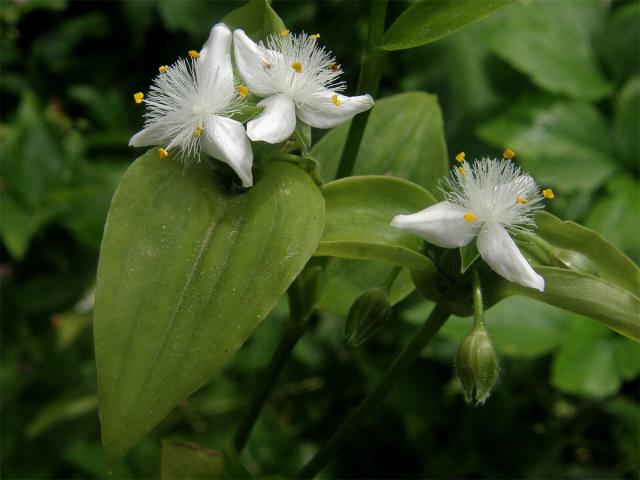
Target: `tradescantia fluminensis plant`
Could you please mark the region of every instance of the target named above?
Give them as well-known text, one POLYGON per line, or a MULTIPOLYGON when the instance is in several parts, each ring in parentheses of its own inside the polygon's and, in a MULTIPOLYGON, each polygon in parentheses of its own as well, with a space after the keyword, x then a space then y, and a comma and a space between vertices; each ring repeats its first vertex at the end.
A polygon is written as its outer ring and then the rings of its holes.
POLYGON ((346 97, 340 62, 322 45, 321 35, 290 32, 265 0, 253 0, 221 19, 214 19, 211 34, 201 50, 193 50, 173 64, 161 66, 148 91, 134 93, 134 101, 145 107, 145 127, 131 138, 131 146, 152 147, 132 164, 115 193, 104 233, 97 283, 94 327, 102 439, 108 458, 117 461, 180 402, 209 381, 284 295, 289 296, 290 326, 253 397, 230 450, 240 452, 279 372, 310 319, 321 307, 320 297, 331 298, 332 277, 340 273, 334 258, 369 260, 384 281, 355 298, 348 315, 346 338, 351 346, 359 345, 385 325, 391 306, 415 288, 436 307, 375 388, 296 477, 313 477, 387 394, 451 314, 474 317, 474 327, 457 352, 456 369, 469 403, 483 404, 495 386, 499 364, 484 324, 483 311, 510 295, 523 295, 594 318, 629 338, 640 340, 640 274, 637 266, 595 232, 542 211, 555 195, 521 170, 509 148, 501 157, 468 162, 463 153, 456 155, 450 177, 443 137, 430 126, 442 124, 435 98, 414 92, 373 102, 387 52, 427 44, 487 15, 507 2, 494 0, 415 2, 384 31, 386 1, 372 2, 369 36, 356 95, 346 97), (412 153, 415 175, 407 175, 394 161, 407 153, 399 146, 385 165, 366 163, 369 145, 362 141, 367 125, 383 122, 392 137, 394 125, 411 121, 419 128, 427 117, 430 125, 418 133, 425 146, 412 153), (311 128, 331 129, 353 118, 348 130, 333 129, 317 145, 311 145, 311 128), (368 173, 352 177, 354 169, 368 173))

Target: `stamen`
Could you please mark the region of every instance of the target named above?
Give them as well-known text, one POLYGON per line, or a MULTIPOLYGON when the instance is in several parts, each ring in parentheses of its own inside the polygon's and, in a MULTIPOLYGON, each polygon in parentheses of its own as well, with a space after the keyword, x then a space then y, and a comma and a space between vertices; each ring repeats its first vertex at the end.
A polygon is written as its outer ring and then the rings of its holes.
POLYGON ((455 156, 455 160, 461 163, 464 162, 465 158, 465 152, 460 152, 455 156))
POLYGON ((204 128, 200 126, 194 131, 193 136, 196 138, 198 138, 201 134, 204 129, 204 128))
POLYGON ((507 148, 503 153, 503 158, 508 159, 512 159, 516 154, 514 151, 509 148, 507 148))
POLYGON ((477 218, 475 214, 471 213, 465 213, 464 216, 465 221, 469 223, 470 223, 474 222, 477 218))
POLYGON ((136 104, 141 104, 143 101, 144 97, 144 93, 140 92, 138 92, 133 94, 133 97, 136 104))
POLYGON ((188 55, 192 58, 196 59, 200 58, 200 54, 195 50, 190 50, 188 53, 188 55))
POLYGON ((339 99, 338 100, 338 96, 334 94, 332 97, 332 103, 336 106, 340 106, 341 103, 339 99))
POLYGON ((157 152, 160 159, 163 159, 169 156, 169 152, 166 149, 162 148, 158 148, 157 152))
POLYGON ((319 39, 320 38, 320 34, 318 33, 314 34, 309 35, 309 38, 315 40, 319 39))
POLYGON ((328 68, 329 68, 330 71, 335 72, 339 70, 339 65, 335 63, 331 63, 328 68))
POLYGON ((458 170, 462 175, 466 175, 466 173, 465 169, 461 166, 460 167, 459 165, 458 170))
POLYGON ((285 37, 289 35, 290 31, 287 29, 280 31, 279 33, 280 37, 284 38, 285 37))
POLYGON ((163 65, 159 67, 159 72, 162 73, 166 72, 168 69, 169 68, 168 65, 163 65))
POLYGON ((548 199, 554 199, 555 197, 553 190, 550 188, 546 189, 545 188, 542 192, 543 196, 548 199))
POLYGON ((291 64, 291 66, 297 73, 301 73, 302 71, 302 67, 301 63, 296 61, 291 64))
POLYGON ((240 85, 238 88, 238 92, 241 97, 246 97, 249 93, 249 88, 244 85, 240 85))
POLYGON ((519 197, 517 198, 516 199, 516 203, 521 204, 527 204, 528 202, 527 198, 519 197))

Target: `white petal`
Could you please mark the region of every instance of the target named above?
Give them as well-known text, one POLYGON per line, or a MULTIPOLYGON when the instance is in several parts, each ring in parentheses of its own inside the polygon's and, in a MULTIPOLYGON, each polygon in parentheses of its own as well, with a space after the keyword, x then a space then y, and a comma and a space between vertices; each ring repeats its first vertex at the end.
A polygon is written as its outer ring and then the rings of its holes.
POLYGON ((350 97, 339 94, 330 90, 326 90, 321 94, 317 94, 307 99, 298 108, 298 115, 301 120, 315 128, 332 128, 350 119, 357 114, 370 109, 375 104, 373 99, 369 94, 365 95, 350 97), (335 95, 338 105, 335 104, 333 98, 335 95))
POLYGON ((204 127, 205 129, 205 134, 202 145, 204 151, 209 155, 222 161, 230 166, 239 177, 244 187, 249 187, 253 185, 252 172, 253 155, 250 143, 243 126, 240 122, 231 119, 226 117, 215 116, 206 120, 204 127))
POLYGON ((161 134, 161 129, 157 124, 149 127, 144 128, 133 136, 129 141, 129 146, 138 147, 161 145, 167 145, 170 141, 170 139, 161 134))
POLYGON ((286 140, 291 136, 295 129, 296 123, 295 106, 293 101, 287 96, 283 94, 278 94, 264 99, 256 105, 264 107, 264 111, 254 119, 247 123, 247 133, 250 139, 254 141, 263 141, 274 144, 282 142, 286 140))
POLYGON ((436 204, 416 213, 409 215, 399 215, 393 218, 391 225, 398 228, 417 234, 431 244, 446 248, 460 247, 468 244, 476 235, 478 228, 473 222, 467 222, 464 218, 465 211, 459 207, 445 201, 436 204))
POLYGON ((224 23, 218 23, 212 29, 208 39, 200 53, 199 61, 212 82, 210 88, 222 95, 228 95, 232 94, 234 89, 233 80, 233 74, 230 51, 232 38, 231 30, 224 23))
MULTIPOLYGON (((234 31, 233 35, 234 45, 234 58, 240 76, 251 92, 259 96, 264 97, 277 93, 277 90, 265 71, 265 60, 257 44, 252 41, 242 30, 239 29, 234 31)), ((275 58, 279 53, 263 49, 264 53, 271 55, 275 58)))
POLYGON ((507 232, 502 225, 495 223, 483 225, 477 239, 477 245, 479 253, 488 265, 497 273, 508 280, 521 285, 543 291, 545 283, 544 278, 536 273, 529 264, 507 232))

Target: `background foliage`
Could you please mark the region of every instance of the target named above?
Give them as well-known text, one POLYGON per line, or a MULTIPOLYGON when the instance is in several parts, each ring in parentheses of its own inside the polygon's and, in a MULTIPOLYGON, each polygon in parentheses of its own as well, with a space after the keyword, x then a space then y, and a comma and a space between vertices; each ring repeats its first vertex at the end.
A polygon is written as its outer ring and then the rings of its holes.
MULTIPOLYGON (((211 25, 240 4, 222 2, 132 1, 125 2, 3 1, 0 5, 2 256, 2 369, 0 375, 2 427, 2 475, 7 478, 107 478, 107 470, 99 438, 91 322, 93 282, 104 220, 115 186, 137 152, 126 146, 130 136, 141 127, 140 109, 131 100, 131 92, 145 89, 158 67, 204 43, 211 25)), ((514 3, 483 21, 428 46, 391 53, 383 77, 379 98, 400 92, 423 91, 393 98, 375 108, 355 172, 368 173, 383 168, 385 155, 398 155, 387 168, 395 175, 407 176, 397 165, 413 165, 425 153, 450 156, 463 149, 470 158, 512 147, 524 167, 557 193, 552 212, 600 231, 636 262, 640 261, 638 182, 640 87, 640 5, 636 2, 563 1, 514 3), (420 134, 425 120, 410 110, 441 106, 446 142, 420 134), (402 131, 403 125, 390 125, 393 113, 407 112, 405 143, 419 148, 401 150, 385 132, 402 131)), ((456 346, 471 326, 469 319, 453 318, 375 415, 324 473, 328 477, 385 477, 496 478, 505 477, 632 478, 640 472, 639 346, 592 321, 524 298, 510 298, 487 313, 487 327, 502 357, 501 386, 483 408, 466 408, 450 367, 456 346)), ((342 336, 345 311, 359 292, 358 284, 380 272, 375 266, 368 272, 357 260, 334 260, 331 269, 354 273, 354 278, 336 277, 338 298, 325 293, 320 303, 326 311, 298 346, 257 425, 242 461, 252 473, 292 472, 303 464, 380 374, 430 310, 414 293, 396 306, 386 328, 359 349, 346 349, 342 336)), ((151 478, 159 476, 161 438, 187 439, 213 449, 226 447, 252 390, 280 338, 287 308, 282 302, 218 376, 179 407, 121 463, 112 467, 115 478, 151 478)), ((340 61, 353 92, 368 18, 367 2, 276 2, 274 7, 289 28, 319 33, 340 61)), ((314 153, 323 163, 324 178, 330 179, 337 163, 328 153, 346 130, 342 126, 317 144, 314 153)), ((388 24, 408 6, 404 2, 389 3, 388 24)), ((168 456, 179 446, 165 441, 168 456)), ((433 179, 413 179, 429 188, 433 179)))

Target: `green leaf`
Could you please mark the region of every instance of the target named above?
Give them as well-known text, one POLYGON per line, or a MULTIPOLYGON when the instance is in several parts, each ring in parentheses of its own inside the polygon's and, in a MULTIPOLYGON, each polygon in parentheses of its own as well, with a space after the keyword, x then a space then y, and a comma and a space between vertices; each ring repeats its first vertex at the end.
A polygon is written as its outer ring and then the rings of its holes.
POLYGON ((537 227, 536 234, 555 247, 553 254, 556 259, 567 268, 594 275, 611 284, 628 291, 640 298, 640 270, 633 262, 598 233, 570 221, 563 221, 546 212, 538 212, 535 217, 537 227))
POLYGON ((402 50, 427 44, 449 35, 472 23, 484 18, 511 1, 509 0, 419 0, 406 9, 394 22, 384 35, 381 47, 385 50, 402 50))
POLYGON ((160 0, 158 3, 158 12, 164 26, 167 30, 174 31, 182 31, 187 32, 190 36, 198 41, 192 48, 199 50, 201 46, 207 38, 212 27, 228 10, 228 5, 221 2, 199 2, 195 1, 179 2, 172 0, 160 0))
MULTIPOLYGON (((568 317, 574 315, 558 308, 524 297, 509 297, 485 312, 485 324, 498 353, 511 357, 535 357, 549 353, 562 343, 568 317)), ((473 319, 466 317, 452 316, 438 333, 458 344, 468 335, 471 329, 473 319)), ((424 302, 404 313, 404 318, 417 325, 421 324, 429 313, 432 304, 424 302)))
POLYGON ((585 222, 588 227, 597 231, 603 235, 617 247, 626 253, 636 262, 640 261, 640 242, 637 235, 640 230, 640 205, 637 201, 640 195, 640 183, 633 177, 629 175, 622 175, 614 178, 606 185, 606 191, 592 208, 585 222))
POLYGON ((638 130, 640 127, 640 76, 636 76, 629 79, 615 98, 615 114, 613 124, 613 130, 614 138, 618 153, 622 159, 628 166, 637 168, 640 155, 640 143, 638 140, 638 130))
MULTIPOLYGON (((366 291, 375 288, 385 288, 390 271, 389 265, 369 261, 353 260, 341 258, 333 258, 325 267, 324 280, 321 294, 316 305, 318 309, 341 315, 345 315, 355 300, 366 291)), ((401 301, 415 289, 409 272, 404 268, 393 283, 389 295, 390 303, 394 305, 401 301)))
POLYGON ((206 161, 187 169, 175 161, 159 161, 152 150, 132 164, 122 180, 114 197, 105 229, 97 278, 94 329, 102 435, 107 455, 112 459, 119 458, 178 403, 207 382, 234 351, 238 349, 274 305, 301 270, 316 247, 324 225, 324 204, 319 189, 304 171, 290 163, 272 162, 256 174, 255 186, 241 193, 233 193, 206 161))
POLYGON ((427 191, 412 183, 392 177, 374 176, 344 178, 327 184, 322 189, 326 204, 327 218, 324 232, 314 255, 384 261, 416 270, 425 270, 431 266, 431 262, 422 253, 422 241, 418 236, 390 226, 393 216, 400 214, 414 213, 435 203, 434 199, 427 191))
POLYGON ((224 478, 224 456, 222 452, 204 448, 192 443, 180 442, 163 439, 162 446, 161 469, 160 478, 164 480, 194 479, 200 479, 207 480, 224 478))
POLYGON ((464 274, 470 267, 480 256, 480 254, 477 248, 475 240, 465 246, 459 248, 460 255, 461 259, 461 264, 460 273, 464 274))
POLYGON ((97 408, 97 397, 94 394, 77 397, 78 396, 64 398, 56 400, 47 404, 27 426, 25 433, 28 439, 32 439, 41 435, 57 424, 83 416, 97 408))
POLYGON ((560 2, 537 1, 533 2, 518 2, 503 10, 500 15, 493 18, 486 26, 486 38, 493 51, 501 58, 516 69, 529 76, 534 83, 544 90, 558 94, 565 94, 576 99, 591 100, 598 100, 608 95, 612 89, 600 70, 592 46, 595 37, 603 28, 605 8, 600 2, 581 0, 565 0, 560 2))
POLYGON ((640 342, 640 318, 637 314, 640 310, 640 299, 631 293, 594 276, 570 270, 552 267, 538 267, 534 270, 545 278, 545 291, 543 292, 504 281, 498 281, 489 287, 487 294, 487 300, 490 305, 496 299, 515 294, 522 295, 577 313, 596 319, 619 333, 640 342))
POLYGON ((280 18, 271 7, 269 1, 265 0, 250 0, 247 4, 234 10, 225 16, 222 21, 232 29, 242 28, 248 36, 255 40, 265 39, 271 34, 283 31, 286 27, 280 18))
POLYGON ((623 79, 638 73, 640 65, 640 5, 636 2, 631 2, 627 4, 619 4, 613 11, 606 29, 602 32, 597 45, 601 47, 603 59, 617 79, 623 79))
MULTIPOLYGON (((420 92, 410 92, 390 97, 377 101, 370 114, 354 169, 354 175, 389 175, 410 180, 432 192, 436 190, 438 180, 448 172, 448 162, 441 111, 436 97, 420 92)), ((324 179, 334 179, 349 127, 349 123, 345 123, 327 133, 312 149, 311 154, 321 162, 324 179)))
POLYGON ((616 393, 625 379, 630 380, 637 376, 640 366, 640 345, 623 338, 613 336, 610 331, 602 326, 583 318, 575 317, 566 335, 562 346, 554 358, 552 369, 552 383, 558 388, 566 392, 587 397, 602 398, 616 393))
MULTIPOLYGON (((489 123, 479 128, 478 133, 482 140, 501 149, 508 146, 515 150, 524 168, 536 178, 539 183, 552 186, 560 193, 571 193, 577 191, 589 192, 599 187, 618 167, 613 148, 610 131, 603 117, 594 106, 582 103, 557 101, 552 103, 544 99, 532 97, 518 102, 510 109, 489 123)), ((561 194, 556 200, 560 204, 563 200, 561 194)))

